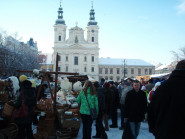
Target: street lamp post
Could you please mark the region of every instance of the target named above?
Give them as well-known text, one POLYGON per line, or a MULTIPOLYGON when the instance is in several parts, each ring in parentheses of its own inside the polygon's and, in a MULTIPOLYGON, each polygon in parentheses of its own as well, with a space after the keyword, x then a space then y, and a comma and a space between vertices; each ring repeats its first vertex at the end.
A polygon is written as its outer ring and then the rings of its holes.
POLYGON ((126 72, 125 69, 125 58, 123 62, 124 62, 124 69, 123 74, 124 72, 124 79, 125 77, 126 72))

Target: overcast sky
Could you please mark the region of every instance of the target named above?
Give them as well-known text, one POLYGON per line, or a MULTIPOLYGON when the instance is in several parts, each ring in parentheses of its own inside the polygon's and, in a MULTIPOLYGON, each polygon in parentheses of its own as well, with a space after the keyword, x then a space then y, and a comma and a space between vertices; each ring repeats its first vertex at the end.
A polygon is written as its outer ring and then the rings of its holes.
MULTIPOLYGON (((167 64, 171 62, 173 57, 171 51, 179 51, 179 49, 185 46, 185 0, 94 0, 93 5, 95 12, 95 20, 97 21, 100 28, 99 33, 99 44, 100 50, 99 57, 124 58, 142 59, 153 64, 160 62, 164 64, 167 64)), ((51 53, 53 52, 52 48, 54 44, 54 33, 53 26, 58 15, 57 11, 60 5, 60 0, 0 0, 0 16, 1 14, 0 23, 0 29, 5 30, 10 34, 17 32, 24 42, 28 41, 30 37, 33 37, 34 41, 37 41, 39 50, 46 53, 51 53)), ((91 7, 91 0, 62 0, 63 16, 67 26, 69 29, 75 26, 75 22, 78 22, 78 26, 85 29, 89 20, 89 14, 91 7)))

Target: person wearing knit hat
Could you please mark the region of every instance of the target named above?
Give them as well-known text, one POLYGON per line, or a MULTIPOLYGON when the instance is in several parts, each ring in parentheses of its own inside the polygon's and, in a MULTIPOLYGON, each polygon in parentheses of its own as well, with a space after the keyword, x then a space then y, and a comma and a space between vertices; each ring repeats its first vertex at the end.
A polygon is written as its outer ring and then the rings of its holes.
POLYGON ((19 80, 21 83, 26 80, 27 80, 27 76, 25 75, 21 75, 19 78, 19 80))

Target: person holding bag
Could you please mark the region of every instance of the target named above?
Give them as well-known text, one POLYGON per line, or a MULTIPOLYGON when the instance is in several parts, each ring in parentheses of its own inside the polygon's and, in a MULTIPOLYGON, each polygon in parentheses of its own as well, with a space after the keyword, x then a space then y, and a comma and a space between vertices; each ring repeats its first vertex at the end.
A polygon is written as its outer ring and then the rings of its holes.
POLYGON ((36 99, 35 88, 31 87, 32 85, 32 83, 30 81, 26 80, 22 81, 21 79, 20 82, 21 86, 20 93, 17 97, 16 101, 14 103, 14 107, 15 109, 13 113, 13 116, 15 124, 17 125, 19 129, 18 136, 17 135, 16 139, 33 139, 32 125, 33 113, 33 108, 36 104, 36 99), (24 112, 24 113, 22 112, 23 110, 24 112))
POLYGON ((97 97, 95 88, 91 81, 86 81, 84 85, 84 88, 83 89, 79 94, 76 100, 77 100, 78 103, 81 104, 80 108, 80 112, 82 120, 83 126, 83 139, 91 139, 92 126, 93 120, 91 115, 90 108, 96 109, 98 115, 99 108, 98 110, 98 99, 97 97), (89 102, 89 106, 88 104, 89 102))

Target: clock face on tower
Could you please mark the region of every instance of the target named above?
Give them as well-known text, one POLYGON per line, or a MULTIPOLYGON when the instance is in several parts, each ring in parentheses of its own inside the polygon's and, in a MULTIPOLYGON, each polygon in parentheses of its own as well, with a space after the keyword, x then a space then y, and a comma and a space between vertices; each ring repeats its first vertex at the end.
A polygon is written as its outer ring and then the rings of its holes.
POLYGON ((93 33, 96 31, 92 30, 90 31, 93 33))

